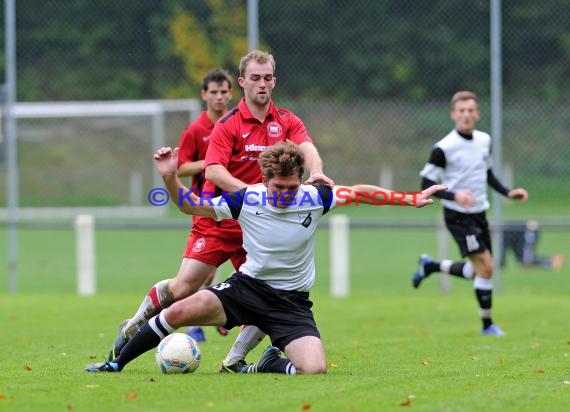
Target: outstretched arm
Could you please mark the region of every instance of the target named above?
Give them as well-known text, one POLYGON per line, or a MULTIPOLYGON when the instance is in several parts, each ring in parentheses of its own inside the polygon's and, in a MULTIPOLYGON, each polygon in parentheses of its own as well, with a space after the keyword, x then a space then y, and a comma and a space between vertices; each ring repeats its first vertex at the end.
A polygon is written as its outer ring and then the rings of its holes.
POLYGON ((345 205, 351 205, 368 204, 378 206, 412 206, 419 208, 433 204, 433 200, 429 198, 435 194, 447 189, 447 185, 433 185, 422 191, 413 191, 405 192, 395 191, 371 185, 355 185, 353 186, 338 186, 336 194, 339 199, 346 202, 345 205))
POLYGON ((215 217, 214 207, 206 201, 202 201, 199 197, 192 193, 190 193, 190 189, 183 185, 177 175, 177 164, 178 148, 162 147, 154 154, 155 166, 162 177, 171 199, 182 212, 186 214, 210 217, 215 217))

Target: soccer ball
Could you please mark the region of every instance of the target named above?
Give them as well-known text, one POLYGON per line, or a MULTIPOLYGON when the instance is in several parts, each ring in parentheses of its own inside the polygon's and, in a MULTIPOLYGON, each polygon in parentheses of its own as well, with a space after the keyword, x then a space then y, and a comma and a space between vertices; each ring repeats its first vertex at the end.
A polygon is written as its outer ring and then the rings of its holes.
POLYGON ((156 362, 163 373, 168 374, 175 374, 190 373, 195 371, 199 367, 201 359, 201 352, 195 340, 189 336, 183 333, 174 333, 165 337, 158 346, 156 352, 156 362))

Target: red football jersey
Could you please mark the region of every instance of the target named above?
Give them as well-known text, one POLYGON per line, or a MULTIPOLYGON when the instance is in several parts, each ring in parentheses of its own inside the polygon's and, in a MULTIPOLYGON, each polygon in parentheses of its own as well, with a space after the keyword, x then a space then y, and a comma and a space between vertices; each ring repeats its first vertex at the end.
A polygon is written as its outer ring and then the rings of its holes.
MULTIPOLYGON (((197 119, 190 124, 183 133, 178 144, 179 149, 178 156, 178 167, 187 162, 192 162, 205 159, 211 133, 214 127, 214 123, 209 118, 206 111, 203 111, 197 119)), ((204 171, 192 177, 192 188, 199 192, 202 190, 205 180, 204 171)))
MULTIPOLYGON (((242 98, 238 105, 223 116, 215 125, 210 138, 210 142, 205 160, 204 169, 209 165, 218 164, 225 166, 231 175, 241 180, 249 185, 261 182, 262 174, 257 161, 260 153, 276 142, 288 140, 298 144, 312 141, 301 119, 291 112, 275 106, 272 101, 265 119, 262 123, 251 114, 242 98)), ((196 221, 199 230, 214 226, 238 230, 241 237, 241 230, 238 223, 232 220, 224 220, 216 224, 216 220, 209 218, 200 218, 196 221)), ((211 182, 206 180, 202 193, 207 197, 217 196, 223 192, 211 182)))

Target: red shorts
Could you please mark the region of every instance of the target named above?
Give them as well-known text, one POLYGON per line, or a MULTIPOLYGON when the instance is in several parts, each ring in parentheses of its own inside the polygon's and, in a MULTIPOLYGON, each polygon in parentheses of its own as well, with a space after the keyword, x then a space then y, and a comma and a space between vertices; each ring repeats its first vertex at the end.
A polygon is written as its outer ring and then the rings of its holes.
POLYGON ((246 261, 246 253, 242 246, 242 236, 240 230, 227 230, 213 226, 207 230, 203 230, 194 224, 191 232, 188 238, 184 257, 194 259, 218 267, 230 259, 233 266, 237 272, 240 266, 246 261))

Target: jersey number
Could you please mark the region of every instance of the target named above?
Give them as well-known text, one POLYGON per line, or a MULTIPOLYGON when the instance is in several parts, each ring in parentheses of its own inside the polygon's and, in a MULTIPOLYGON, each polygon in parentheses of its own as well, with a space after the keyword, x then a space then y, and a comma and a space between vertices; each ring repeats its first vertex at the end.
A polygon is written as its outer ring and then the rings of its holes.
POLYGON ((468 251, 472 251, 480 249, 479 248, 479 244, 477 240, 476 235, 467 235, 466 238, 467 247, 468 251))
POLYGON ((230 287, 231 285, 227 283, 222 283, 212 286, 212 288, 218 290, 222 290, 230 287))

